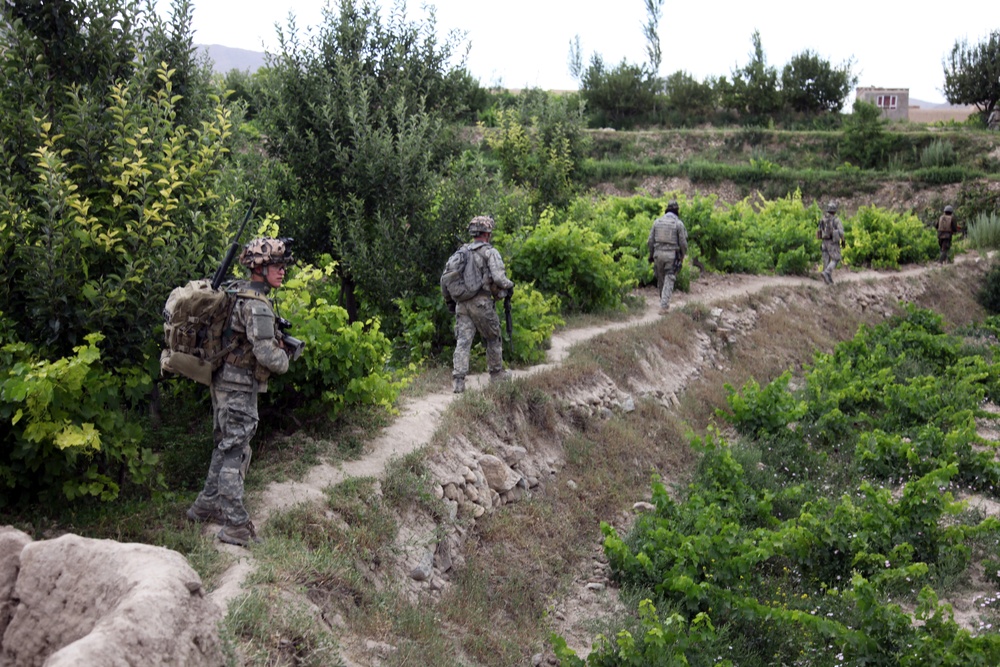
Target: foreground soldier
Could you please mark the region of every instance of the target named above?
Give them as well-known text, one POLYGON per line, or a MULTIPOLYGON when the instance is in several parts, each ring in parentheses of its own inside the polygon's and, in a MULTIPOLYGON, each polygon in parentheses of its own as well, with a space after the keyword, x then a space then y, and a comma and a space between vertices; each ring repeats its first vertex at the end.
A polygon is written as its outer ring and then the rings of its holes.
POLYGON ((952 238, 954 234, 958 233, 957 221, 953 215, 953 207, 948 205, 944 207, 943 213, 939 218, 937 225, 937 235, 940 253, 938 263, 944 263, 949 261, 949 256, 952 238))
POLYGON ((649 262, 653 263, 660 303, 661 312, 668 310, 676 278, 688 249, 686 228, 678 216, 679 208, 677 200, 670 200, 667 205, 666 213, 653 222, 647 242, 649 262))
POLYGON ((818 236, 821 240, 822 268, 821 276, 827 284, 833 284, 833 272, 837 265, 842 260, 841 251, 845 237, 843 226, 837 214, 837 206, 835 202, 831 202, 827 205, 826 212, 819 222, 818 236))
POLYGON ((482 277, 482 288, 477 295, 467 300, 458 302, 443 288, 443 295, 449 310, 456 315, 455 329, 456 343, 453 359, 453 393, 462 393, 465 389, 465 378, 469 368, 471 347, 477 330, 485 343, 487 351, 487 365, 492 383, 507 378, 503 370, 501 328, 493 300, 503 298, 513 290, 514 284, 506 277, 504 263, 499 253, 490 243, 494 222, 490 216, 477 216, 471 220, 467 230, 474 240, 465 246, 471 250, 469 261, 474 262, 476 269, 482 277))
POLYGON ((212 377, 213 433, 215 447, 204 488, 187 512, 187 517, 193 521, 214 521, 224 524, 217 537, 223 542, 243 546, 260 541, 243 503, 244 481, 251 458, 250 442, 258 426, 257 394, 266 392, 269 375, 286 373, 289 365, 289 354, 279 340, 273 306, 267 295, 271 288, 279 288, 283 281, 287 263, 294 261, 284 239, 260 238, 250 241, 244 248, 238 260, 251 271, 250 281, 237 282, 238 293, 227 328, 239 343, 212 377))

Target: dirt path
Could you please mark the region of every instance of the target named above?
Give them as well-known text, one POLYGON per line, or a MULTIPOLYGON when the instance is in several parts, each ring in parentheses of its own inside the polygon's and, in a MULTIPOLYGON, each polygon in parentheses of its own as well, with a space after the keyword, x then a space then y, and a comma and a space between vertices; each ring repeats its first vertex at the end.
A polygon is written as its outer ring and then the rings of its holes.
MULTIPOLYGON (((334 466, 324 463, 313 468, 302 481, 273 483, 249 503, 258 526, 265 526, 271 513, 300 503, 324 498, 323 489, 351 478, 381 476, 390 460, 406 455, 428 444, 439 424, 441 416, 455 397, 447 387, 438 391, 404 402, 395 421, 370 443, 363 458, 334 466)), ((922 265, 899 271, 836 271, 837 284, 828 288, 818 278, 721 274, 709 274, 692 283, 690 293, 675 293, 672 308, 691 303, 714 304, 758 292, 768 287, 812 285, 819 289, 837 289, 840 284, 910 276, 936 269, 936 265, 922 265)), ((642 314, 625 321, 558 331, 553 337, 545 363, 512 372, 516 376, 524 376, 556 367, 565 360, 573 346, 610 331, 649 323, 661 317, 655 292, 646 288, 646 309, 642 314)), ((249 550, 217 543, 217 547, 234 557, 234 562, 221 576, 219 585, 208 596, 224 609, 237 596, 244 592, 244 582, 256 565, 249 550)), ((467 390, 481 389, 488 376, 481 374, 467 378, 467 390)))

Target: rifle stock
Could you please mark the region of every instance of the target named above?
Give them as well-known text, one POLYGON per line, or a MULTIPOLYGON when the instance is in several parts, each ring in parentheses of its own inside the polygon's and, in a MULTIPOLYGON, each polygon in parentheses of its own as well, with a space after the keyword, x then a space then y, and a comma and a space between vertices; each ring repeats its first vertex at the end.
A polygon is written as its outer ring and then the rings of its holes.
POLYGON ((257 200, 255 197, 250 200, 249 206, 242 223, 233 240, 231 243, 226 255, 213 277, 211 284, 213 290, 218 289, 228 273, 231 266, 235 259, 240 246, 239 241, 251 216, 257 200))

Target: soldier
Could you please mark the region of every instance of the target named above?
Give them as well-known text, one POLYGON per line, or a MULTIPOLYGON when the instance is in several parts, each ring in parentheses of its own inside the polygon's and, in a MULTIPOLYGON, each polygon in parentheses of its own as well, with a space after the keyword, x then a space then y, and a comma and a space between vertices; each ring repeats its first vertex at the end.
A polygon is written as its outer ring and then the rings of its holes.
POLYGON ((836 202, 830 202, 827 206, 825 215, 821 218, 817 235, 821 240, 822 262, 822 270, 821 275, 826 284, 833 284, 833 271, 841 260, 841 249, 844 244, 845 235, 843 226, 837 214, 837 206, 836 202))
POLYGON ((958 232, 957 222, 953 214, 953 210, 952 206, 948 205, 944 207, 943 213, 939 218, 937 225, 937 234, 940 252, 939 257, 939 263, 944 263, 949 260, 949 255, 951 244, 952 236, 958 232))
POLYGON ((678 216, 679 207, 677 200, 669 200, 665 214, 653 222, 647 242, 648 252, 648 261, 654 265, 654 274, 656 278, 661 311, 668 311, 676 277, 679 272, 688 248, 686 228, 678 216))
POLYGON ((258 426, 257 394, 266 392, 269 375, 286 373, 289 365, 289 355, 278 333, 273 305, 267 295, 271 289, 282 286, 287 264, 293 262, 288 239, 258 238, 247 243, 238 259, 250 272, 250 280, 236 283, 237 297, 227 326, 237 345, 213 376, 211 385, 214 449, 204 488, 187 512, 187 517, 195 522, 212 521, 224 524, 217 537, 223 542, 243 546, 260 541, 243 503, 244 483, 251 457, 250 442, 258 426))
POLYGON ((490 243, 495 220, 488 216, 476 216, 469 222, 468 231, 474 240, 465 246, 471 251, 468 261, 475 263, 475 269, 482 278, 482 288, 475 296, 457 303, 446 287, 442 286, 443 295, 450 312, 456 315, 455 329, 456 343, 453 359, 453 393, 462 393, 465 389, 465 378, 468 371, 471 347, 477 330, 485 343, 487 351, 487 362, 491 383, 505 379, 508 375, 503 371, 501 328, 493 299, 502 299, 513 291, 514 284, 506 277, 504 263, 499 253, 490 243))

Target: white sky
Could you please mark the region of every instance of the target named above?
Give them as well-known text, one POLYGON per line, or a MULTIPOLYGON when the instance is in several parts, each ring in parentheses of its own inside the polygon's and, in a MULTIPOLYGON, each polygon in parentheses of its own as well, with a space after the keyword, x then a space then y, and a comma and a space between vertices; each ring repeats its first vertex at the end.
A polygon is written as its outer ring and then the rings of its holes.
MULTIPOLYGON (((749 60, 752 30, 759 29, 767 62, 779 70, 795 55, 809 48, 836 66, 852 58, 859 86, 910 88, 910 98, 933 103, 944 103, 942 61, 959 38, 976 44, 1000 26, 1000 7, 991 2, 972 7, 890 3, 883 0, 844 0, 828 5, 789 0, 764 0, 757 2, 718 0, 711 2, 666 2, 659 31, 663 55, 660 74, 665 76, 681 68, 699 79, 729 74, 749 60)), ((647 19, 643 0, 510 0, 487 2, 479 0, 433 0, 439 32, 462 30, 471 46, 466 65, 483 86, 498 84, 511 88, 578 89, 568 70, 569 42, 579 34, 586 64, 594 51, 602 55, 607 65, 616 65, 624 58, 637 65, 647 61, 642 27, 647 19)), ((325 0, 194 0, 194 42, 263 51, 276 49, 275 23, 285 24, 290 11, 295 15, 300 34, 321 23, 325 0)), ((424 18, 423 2, 407 4, 408 20, 424 18)), ((162 12, 169 8, 169 0, 157 0, 162 12)), ((382 6, 391 6, 393 0, 378 0, 382 6)))

